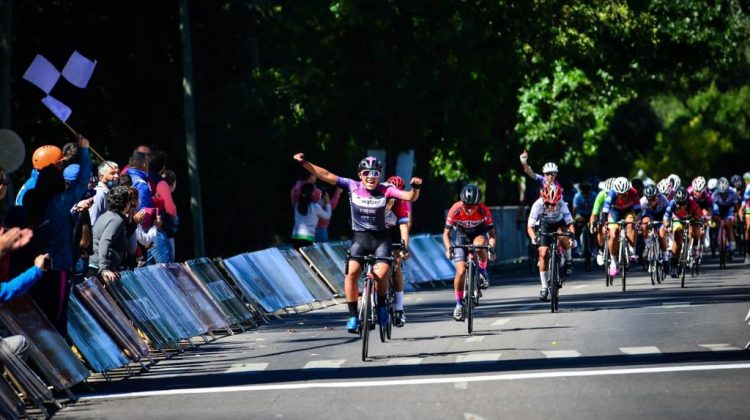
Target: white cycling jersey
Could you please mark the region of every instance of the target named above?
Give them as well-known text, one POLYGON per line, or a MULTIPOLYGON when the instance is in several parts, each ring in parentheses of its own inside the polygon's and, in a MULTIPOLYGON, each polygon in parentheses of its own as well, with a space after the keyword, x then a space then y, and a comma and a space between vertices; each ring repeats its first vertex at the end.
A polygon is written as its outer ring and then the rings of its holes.
POLYGON ((566 224, 573 224, 573 219, 567 203, 564 201, 559 201, 556 206, 549 208, 545 207, 543 198, 539 198, 532 206, 527 225, 532 227, 537 225, 542 221, 552 224, 564 220, 566 224))

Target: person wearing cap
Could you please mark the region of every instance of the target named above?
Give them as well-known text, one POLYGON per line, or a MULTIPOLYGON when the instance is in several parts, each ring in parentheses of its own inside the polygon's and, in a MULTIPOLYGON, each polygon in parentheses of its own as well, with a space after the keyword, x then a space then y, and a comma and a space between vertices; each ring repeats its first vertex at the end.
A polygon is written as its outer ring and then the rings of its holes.
POLYGON ((46 145, 37 148, 32 156, 32 162, 33 168, 31 172, 30 177, 19 190, 14 204, 18 206, 23 206, 23 198, 27 192, 35 187, 40 170, 49 165, 58 165, 64 156, 62 151, 59 147, 52 145, 46 145))

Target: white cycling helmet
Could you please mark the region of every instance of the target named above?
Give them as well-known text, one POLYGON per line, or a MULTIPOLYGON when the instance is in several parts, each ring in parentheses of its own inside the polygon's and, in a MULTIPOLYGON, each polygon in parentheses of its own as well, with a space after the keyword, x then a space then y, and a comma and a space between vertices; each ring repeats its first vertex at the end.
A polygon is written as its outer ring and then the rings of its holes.
POLYGON ((721 177, 718 181, 717 189, 719 193, 723 194, 727 192, 728 192, 729 188, 730 187, 729 182, 725 177, 721 177))
POLYGON ((671 184, 667 178, 660 180, 658 184, 657 185, 659 192, 665 195, 668 195, 672 190, 671 184))
POLYGON ((623 177, 619 177, 614 180, 612 187, 615 191, 618 194, 622 194, 626 193, 629 189, 630 187, 630 183, 627 178, 623 177))
POLYGON ((543 172, 544 174, 551 173, 557 173, 559 172, 558 167, 555 163, 551 162, 547 162, 543 167, 542 173, 543 172))
POLYGON ((691 184, 694 192, 697 193, 701 193, 705 190, 706 186, 706 181, 704 177, 700 176, 699 176, 694 179, 693 180, 691 184))
POLYGON ((670 174, 667 178, 671 184, 673 190, 674 190, 678 189, 681 185, 681 179, 678 175, 674 174, 670 174))
POLYGON ((743 178, 745 182, 750 182, 750 171, 743 173, 743 178))
POLYGON ((614 178, 609 178, 604 181, 601 181, 598 185, 599 189, 602 190, 607 191, 611 190, 612 186, 612 182, 614 181, 614 178))
POLYGON ((707 187, 709 191, 712 191, 716 189, 718 185, 718 179, 714 178, 710 178, 707 183, 707 187))

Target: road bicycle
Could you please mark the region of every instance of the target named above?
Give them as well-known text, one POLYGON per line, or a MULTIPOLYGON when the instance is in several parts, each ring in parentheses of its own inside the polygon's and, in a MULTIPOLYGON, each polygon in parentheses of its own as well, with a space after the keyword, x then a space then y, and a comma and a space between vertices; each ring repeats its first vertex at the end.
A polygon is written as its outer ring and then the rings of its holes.
MULTIPOLYGON (((375 323, 377 319, 376 313, 377 301, 377 283, 374 268, 375 264, 379 261, 393 263, 393 257, 380 257, 376 258, 373 254, 357 259, 362 261, 364 265, 361 276, 360 283, 360 289, 361 293, 359 305, 359 335, 362 340, 362 361, 366 361, 368 356, 369 346, 369 335, 371 330, 375 328, 375 323)), ((345 270, 345 274, 348 274, 348 261, 353 258, 347 253, 345 270)))
POLYGON ((727 234, 726 229, 723 217, 719 221, 717 228, 716 242, 719 254, 719 265, 720 269, 725 269, 726 267, 728 256, 728 249, 727 234))
POLYGON ((464 286, 464 298, 463 302, 465 311, 464 316, 464 320, 467 325, 467 330, 470 335, 473 330, 474 309, 479 303, 482 293, 479 287, 479 281, 478 258, 477 251, 482 250, 492 251, 490 245, 476 245, 470 244, 468 245, 451 245, 450 252, 453 253, 455 249, 464 249, 467 253, 466 268, 464 286))
MULTIPOLYGON (((678 259, 678 276, 681 280, 681 288, 685 288, 685 277, 688 269, 694 270, 694 266, 696 263, 697 256, 694 247, 695 240, 688 227, 687 226, 683 228, 683 238, 682 245, 678 259)), ((703 222, 691 220, 688 224, 686 220, 672 219, 672 225, 679 223, 691 226, 699 226, 703 222)))
POLYGON ((562 271, 562 256, 561 247, 559 243, 559 238, 560 236, 572 238, 575 236, 570 232, 552 232, 550 233, 541 233, 540 235, 552 238, 553 242, 550 246, 551 251, 549 254, 549 277, 548 282, 551 308, 551 312, 556 312, 559 308, 559 290, 562 286, 563 282, 561 273, 562 271))
MULTIPOLYGON (((386 305, 389 316, 389 321, 385 327, 381 324, 379 324, 379 330, 381 342, 385 342, 391 339, 393 326, 395 326, 396 320, 395 293, 393 280, 397 271, 402 269, 403 260, 401 259, 397 265, 395 256, 394 259, 390 266, 388 278, 388 290, 386 296, 386 305)), ((404 240, 399 243, 393 243, 392 246, 393 254, 401 253, 402 258, 408 253, 404 251, 406 249, 404 240)))
MULTIPOLYGON (((622 277, 622 292, 626 291, 626 283, 627 273, 630 263, 630 250, 626 233, 626 225, 637 225, 636 221, 630 222, 622 220, 615 223, 620 225, 620 230, 617 247, 618 262, 617 267, 622 277)), ((607 229, 605 236, 605 263, 604 267, 607 286, 613 285, 614 277, 610 276, 608 270, 612 260, 611 261, 612 256, 610 255, 608 242, 609 240, 609 229, 607 229)))
POLYGON ((649 233, 647 239, 646 238, 645 250, 647 268, 650 275, 652 285, 661 284, 664 279, 664 265, 662 262, 662 251, 660 247, 660 239, 658 234, 658 230, 662 223, 661 221, 650 221, 647 225, 649 229, 649 233))

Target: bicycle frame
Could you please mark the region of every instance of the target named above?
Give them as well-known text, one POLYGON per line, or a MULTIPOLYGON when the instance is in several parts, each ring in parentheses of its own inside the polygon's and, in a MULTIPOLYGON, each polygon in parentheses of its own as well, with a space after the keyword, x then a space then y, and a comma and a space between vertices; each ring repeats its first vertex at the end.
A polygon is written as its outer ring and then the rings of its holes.
POLYGON ((465 319, 467 323, 467 330, 470 335, 473 331, 473 317, 474 307, 478 305, 480 297, 483 296, 479 288, 478 265, 477 266, 478 258, 477 251, 482 250, 490 251, 491 247, 488 245, 454 245, 450 247, 451 253, 455 249, 464 249, 467 253, 466 270, 464 284, 464 297, 465 319))
POLYGON ((548 283, 550 290, 550 296, 551 312, 555 312, 559 310, 559 289, 562 287, 561 266, 560 262, 562 258, 560 250, 559 241, 559 236, 574 237, 573 233, 569 232, 553 232, 549 233, 539 233, 541 235, 552 238, 553 242, 550 246, 551 250, 548 255, 549 260, 549 269, 550 277, 548 283))

